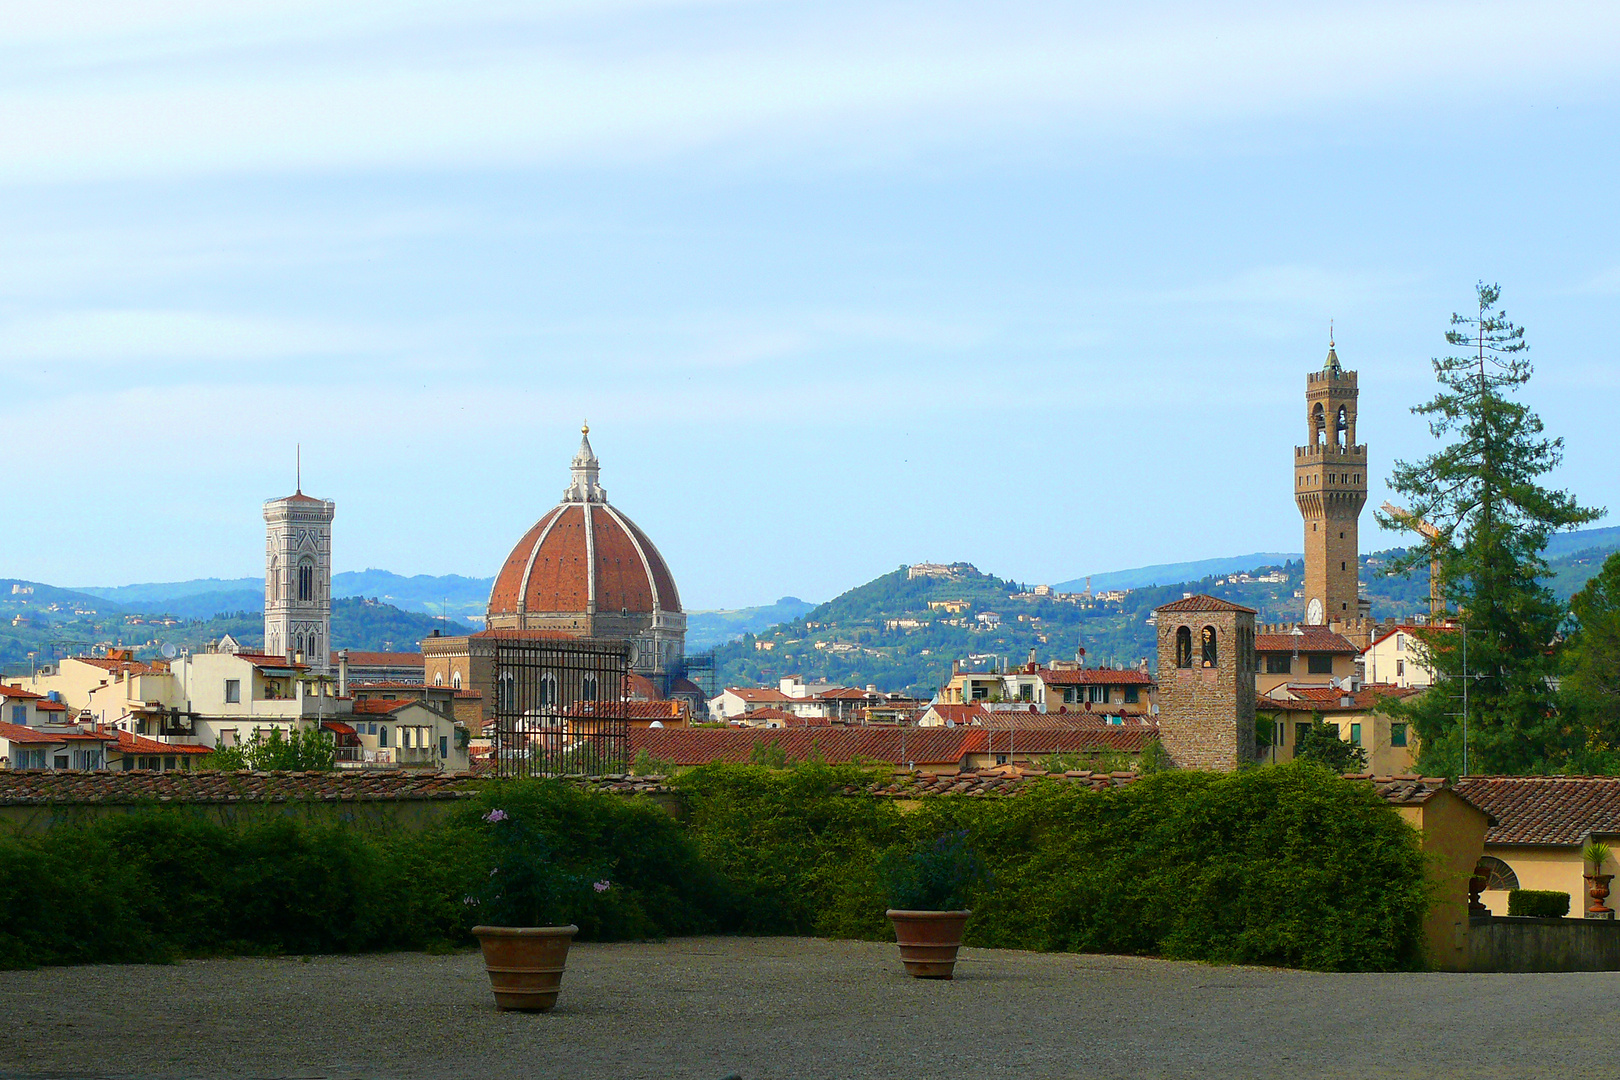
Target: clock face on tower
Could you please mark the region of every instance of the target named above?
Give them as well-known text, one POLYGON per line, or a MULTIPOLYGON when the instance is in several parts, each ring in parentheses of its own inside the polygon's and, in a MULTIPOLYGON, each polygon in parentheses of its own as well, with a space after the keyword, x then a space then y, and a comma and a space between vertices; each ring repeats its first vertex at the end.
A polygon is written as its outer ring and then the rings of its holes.
POLYGON ((1322 625, 1324 621, 1324 610, 1322 602, 1319 598, 1312 598, 1309 603, 1307 611, 1307 623, 1311 625, 1322 625))

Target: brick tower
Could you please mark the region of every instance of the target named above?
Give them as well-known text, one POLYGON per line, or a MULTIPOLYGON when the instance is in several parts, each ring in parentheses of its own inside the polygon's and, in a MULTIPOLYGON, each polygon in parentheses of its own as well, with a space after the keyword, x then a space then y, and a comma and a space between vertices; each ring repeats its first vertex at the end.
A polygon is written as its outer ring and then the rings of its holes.
POLYGON ((1158 725, 1163 747, 1177 767, 1230 771, 1255 757, 1256 682, 1255 677, 1255 610, 1207 595, 1194 595, 1155 609, 1158 637, 1158 725))
POLYGON ((1321 625, 1357 623, 1363 616, 1358 597, 1358 518, 1367 498, 1367 446, 1356 442, 1357 372, 1342 370, 1332 340, 1323 369, 1308 374, 1306 393, 1309 444, 1296 447, 1295 498, 1304 520, 1306 624, 1321 625))

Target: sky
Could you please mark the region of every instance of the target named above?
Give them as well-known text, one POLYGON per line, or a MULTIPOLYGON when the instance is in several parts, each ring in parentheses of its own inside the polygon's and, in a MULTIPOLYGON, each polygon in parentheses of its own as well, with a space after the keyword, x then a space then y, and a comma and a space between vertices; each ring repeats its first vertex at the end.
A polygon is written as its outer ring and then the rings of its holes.
POLYGON ((1290 448, 1305 439, 1304 379, 1325 357, 1331 319, 1343 365, 1360 372, 1360 428, 1374 479, 1362 549, 1396 544, 1371 521, 1393 463, 1437 446, 1410 407, 1429 397, 1450 314, 1471 308, 1476 280, 1500 282, 1507 314, 1526 328, 1537 373, 1522 395, 1567 446, 1554 482, 1590 504, 1620 508, 1617 323, 1620 312, 1620 6, 1611 3, 1119 4, 674 0, 512 2, 329 0, 0 0, 0 400, 7 402, 11 524, 0 541, 0 576, 86 586, 262 572, 262 501, 290 493, 300 444, 305 491, 336 502, 335 568, 487 576, 560 494, 585 419, 610 499, 656 540, 691 610, 830 596, 910 561, 962 561, 1031 584, 1161 562, 1301 548, 1290 448))

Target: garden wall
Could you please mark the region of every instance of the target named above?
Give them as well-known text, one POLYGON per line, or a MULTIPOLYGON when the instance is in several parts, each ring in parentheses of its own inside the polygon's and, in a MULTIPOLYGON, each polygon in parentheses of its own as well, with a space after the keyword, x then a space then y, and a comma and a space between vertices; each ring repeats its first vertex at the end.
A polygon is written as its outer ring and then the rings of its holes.
POLYGON ((1469 930, 1469 970, 1477 972, 1543 972, 1620 971, 1620 921, 1594 919, 1487 916, 1471 920, 1469 930))

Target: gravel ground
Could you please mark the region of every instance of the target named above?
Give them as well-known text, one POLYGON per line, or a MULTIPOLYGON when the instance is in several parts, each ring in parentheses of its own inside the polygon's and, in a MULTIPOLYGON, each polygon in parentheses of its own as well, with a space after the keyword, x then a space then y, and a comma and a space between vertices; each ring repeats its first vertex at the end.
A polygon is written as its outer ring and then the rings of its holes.
POLYGON ((905 978, 892 945, 801 939, 696 938, 660 944, 577 945, 556 1011, 542 1016, 496 1012, 477 953, 196 961, 173 966, 113 966, 0 973, 0 1077, 582 1078, 665 1077, 683 1080, 920 1077, 1468 1077, 1582 1076, 1608 1072, 1618 973, 1543 975, 1329 975, 1112 957, 964 950, 954 983, 905 978))

